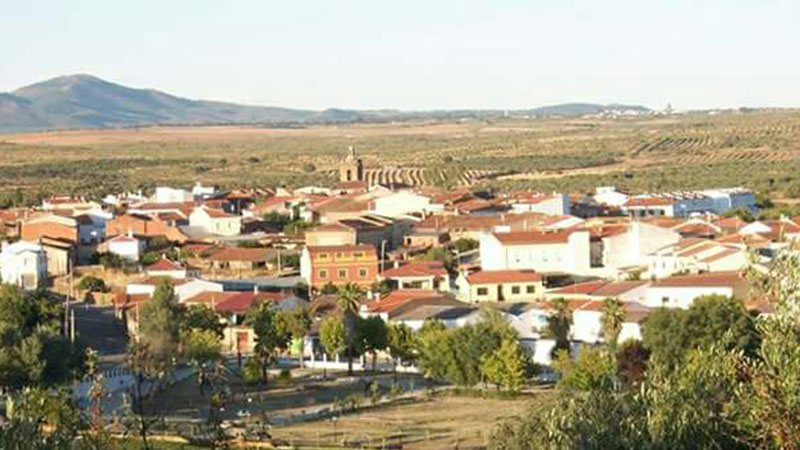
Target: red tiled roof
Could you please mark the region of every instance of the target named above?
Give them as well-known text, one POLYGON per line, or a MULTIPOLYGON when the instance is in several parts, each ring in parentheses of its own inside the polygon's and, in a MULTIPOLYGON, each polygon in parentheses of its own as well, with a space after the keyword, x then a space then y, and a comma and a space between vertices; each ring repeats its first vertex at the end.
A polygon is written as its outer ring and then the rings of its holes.
POLYGON ((675 200, 670 198, 660 197, 635 197, 629 199, 623 206, 630 207, 636 207, 643 206, 641 207, 656 206, 666 206, 674 204, 675 200))
POLYGON ((546 231, 526 231, 502 233, 495 233, 494 236, 502 243, 506 245, 524 245, 547 244, 564 243, 568 242, 569 237, 572 231, 566 230, 552 232, 546 231))
POLYGON ((759 235, 748 235, 732 234, 730 235, 722 236, 716 239, 716 242, 726 244, 744 244, 752 246, 760 246, 769 245, 769 239, 759 235))
POLYGON ((493 270, 491 271, 481 271, 475 272, 467 276, 467 282, 471 284, 490 284, 501 283, 524 282, 541 281, 543 277, 540 273, 530 270, 493 270))
POLYGON ((275 197, 270 197, 259 202, 255 204, 252 208, 253 209, 257 210, 261 209, 270 208, 278 204, 289 202, 295 199, 295 197, 287 196, 273 196, 275 197))
POLYGON ((277 302, 291 295, 283 292, 240 292, 217 303, 215 306, 217 312, 240 314, 245 313, 258 304, 265 301, 272 301, 277 302))
POLYGON ((708 223, 700 222, 686 222, 674 228, 675 231, 685 235, 691 235, 710 236, 718 234, 721 230, 716 226, 708 223))
POLYGON ((383 271, 381 275, 386 278, 420 277, 431 276, 443 277, 447 275, 447 271, 444 267, 442 262, 438 261, 414 261, 400 266, 383 271))
POLYGON ((774 233, 788 233, 792 234, 796 233, 800 233, 800 226, 791 221, 787 220, 768 220, 760 222, 772 229, 774 233))
POLYGON ((118 236, 111 238, 113 239, 109 239, 109 242, 137 242, 137 239, 130 237, 126 235, 116 235, 118 236))
POLYGON ((713 241, 709 241, 699 245, 689 248, 678 253, 677 256, 682 257, 690 257, 711 249, 719 245, 712 242, 713 241))
POLYGON ((440 292, 431 290, 409 289, 397 290, 391 292, 381 299, 375 301, 367 302, 365 306, 370 312, 377 313, 388 312, 411 301, 434 298, 439 298, 445 296, 440 292))
POLYGON ((741 273, 729 271, 730 272, 715 272, 677 276, 654 281, 652 287, 668 287, 681 288, 685 287, 689 288, 696 287, 735 287, 746 283, 746 280, 741 273))
POLYGON ((747 225, 747 221, 746 223, 742 218, 734 216, 736 217, 723 218, 718 220, 714 222, 715 225, 721 228, 738 230, 747 225))
POLYGON ((238 295, 238 292, 224 292, 210 291, 206 291, 198 294, 185 300, 184 303, 199 304, 206 304, 210 305, 213 303, 216 308, 216 303, 227 299, 233 296, 238 295))
POLYGON ((717 261, 728 257, 744 251, 736 248, 726 248, 726 249, 718 253, 703 259, 699 262, 708 263, 717 261))
POLYGON ((616 297, 637 288, 647 284, 647 281, 612 281, 612 282, 601 280, 575 284, 549 292, 549 294, 563 295, 576 294, 581 294, 602 297, 616 297))
POLYGON ((160 260, 146 267, 146 271, 181 271, 185 269, 178 263, 171 261, 166 258, 161 258, 160 260))
POLYGON ((228 218, 233 217, 232 215, 222 210, 216 209, 207 209, 206 211, 209 216, 209 217, 216 218, 228 218))
POLYGON ((663 228, 672 228, 682 223, 683 221, 682 219, 675 217, 665 217, 655 217, 643 218, 639 220, 642 222, 651 225, 663 228))

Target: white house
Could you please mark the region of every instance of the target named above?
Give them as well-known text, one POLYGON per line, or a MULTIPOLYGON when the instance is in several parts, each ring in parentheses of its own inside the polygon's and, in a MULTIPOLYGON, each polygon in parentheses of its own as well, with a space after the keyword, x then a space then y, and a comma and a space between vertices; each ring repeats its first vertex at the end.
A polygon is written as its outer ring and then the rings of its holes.
POLYGON ((570 300, 603 300, 607 298, 614 298, 622 302, 643 303, 646 297, 647 289, 651 282, 642 280, 638 281, 618 281, 594 280, 575 284, 550 290, 546 294, 546 299, 564 298, 570 300))
POLYGON ((154 194, 150 199, 150 202, 162 204, 171 203, 186 203, 195 201, 193 193, 182 189, 176 189, 168 187, 157 187, 154 194))
POLYGON ((591 272, 590 261, 590 247, 589 232, 584 230, 559 230, 553 231, 498 232, 481 235, 480 246, 481 269, 486 271, 501 270, 533 270, 537 272, 554 272, 574 274, 587 274, 591 272))
MULTIPOLYGON (((214 195, 216 191, 215 186, 203 186, 201 182, 197 182, 193 188, 191 193, 194 198, 201 199, 205 199, 210 197, 214 195)), ((179 195, 185 199, 185 195, 182 193, 179 195)))
POLYGON ((672 230, 641 222, 631 222, 631 223, 609 228, 602 233, 598 239, 594 239, 592 243, 592 259, 597 275, 618 278, 629 270, 648 265, 650 254, 658 249, 678 242, 681 238, 680 234, 672 230))
POLYGON ((739 246, 727 245, 714 241, 697 238, 683 239, 677 243, 659 249, 649 255, 648 269, 646 275, 653 278, 665 278, 680 273, 721 272, 744 270, 748 264, 748 258, 747 251, 739 246))
POLYGON ((15 285, 21 288, 31 290, 45 286, 47 282, 47 256, 43 248, 39 245, 22 241, 11 244, 3 242, 0 254, 0 282, 15 285))
POLYGON ((152 264, 148 265, 145 269, 145 273, 150 277, 159 277, 170 278, 180 280, 187 278, 188 272, 186 267, 176 262, 171 261, 165 257, 152 264))
POLYGON ((716 272, 714 273, 706 273, 676 276, 654 281, 648 288, 644 304, 648 307, 653 308, 663 307, 688 309, 697 297, 708 295, 719 295, 727 297, 735 297, 746 300, 748 292, 748 282, 740 272, 716 272))
POLYGON ((542 274, 529 270, 506 270, 486 271, 482 270, 469 274, 463 273, 457 278, 458 294, 460 299, 471 303, 486 302, 531 302, 544 298, 545 291, 542 274))
POLYGON ((605 186, 601 187, 597 187, 595 192, 594 199, 597 203, 608 205, 614 207, 622 207, 628 200, 630 195, 617 191, 614 186, 605 186))
MULTIPOLYGON (((548 318, 552 312, 552 302, 544 301, 539 303, 507 304, 497 306, 503 313, 510 326, 516 330, 519 336, 521 345, 529 350, 535 363, 549 366, 552 362, 551 354, 556 342, 548 334, 548 318)), ((568 306, 572 312, 573 322, 569 334, 572 353, 576 352, 581 344, 595 344, 603 342, 601 318, 602 314, 601 310, 603 302, 599 300, 585 300, 568 300, 568 306)), ((649 313, 649 309, 633 302, 623 304, 625 316, 621 332, 618 338, 618 342, 623 342, 630 339, 641 340, 641 324, 649 313)))
POLYGON ((401 217, 414 213, 429 212, 435 210, 441 210, 442 208, 432 206, 429 197, 418 194, 410 190, 402 190, 379 197, 373 199, 370 204, 370 213, 382 216, 394 218, 401 217))
POLYGON ((174 291, 179 301, 182 302, 199 294, 205 292, 223 292, 224 288, 223 284, 200 279, 188 279, 187 281, 174 287, 174 291))
POLYGON ((208 233, 221 236, 236 236, 240 234, 242 229, 242 217, 230 214, 224 211, 215 209, 211 209, 204 205, 194 209, 189 217, 189 226, 196 227, 201 229, 208 233))
POLYGON ((139 261, 139 260, 145 249, 145 242, 134 237, 133 237, 131 232, 127 235, 119 235, 107 241, 108 252, 119 256, 120 258, 131 261, 139 261))
POLYGON ((554 193, 552 194, 530 194, 518 195, 508 200, 512 213, 541 213, 541 214, 562 216, 571 214, 570 209, 570 200, 567 194, 554 193))

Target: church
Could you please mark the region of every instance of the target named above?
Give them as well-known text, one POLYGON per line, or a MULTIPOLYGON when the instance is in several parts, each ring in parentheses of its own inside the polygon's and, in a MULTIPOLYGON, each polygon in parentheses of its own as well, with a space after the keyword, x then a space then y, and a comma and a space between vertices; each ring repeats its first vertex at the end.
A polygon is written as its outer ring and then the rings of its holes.
POLYGON ((361 159, 357 157, 354 147, 350 145, 348 155, 340 165, 339 170, 339 179, 340 183, 363 182, 365 181, 364 176, 363 163, 361 159))

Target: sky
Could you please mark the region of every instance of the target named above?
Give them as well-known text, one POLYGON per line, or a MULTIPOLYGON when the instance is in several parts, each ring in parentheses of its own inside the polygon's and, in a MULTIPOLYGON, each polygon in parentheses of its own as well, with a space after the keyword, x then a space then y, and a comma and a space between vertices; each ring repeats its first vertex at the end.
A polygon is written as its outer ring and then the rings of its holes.
POLYGON ((131 87, 152 88, 191 98, 314 109, 337 108, 450 109, 466 108, 519 109, 572 101, 641 104, 659 110, 669 102, 677 109, 752 107, 800 107, 800 25, 800 3, 796 0, 585 0, 436 0, 366 1, 344 0, 136 0, 0 0, 0 93, 60 75, 86 73, 131 87))

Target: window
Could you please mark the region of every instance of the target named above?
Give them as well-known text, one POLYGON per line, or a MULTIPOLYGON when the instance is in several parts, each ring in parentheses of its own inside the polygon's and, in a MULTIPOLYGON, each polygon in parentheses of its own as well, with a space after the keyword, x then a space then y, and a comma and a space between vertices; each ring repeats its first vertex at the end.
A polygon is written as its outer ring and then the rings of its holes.
POLYGON ((339 269, 338 272, 338 277, 341 279, 346 279, 348 276, 348 270, 346 269, 339 269))
POLYGON ((329 259, 328 258, 328 254, 326 253, 321 253, 318 255, 318 259, 323 260, 329 259))
POLYGON ((521 291, 519 286, 512 286, 511 291, 511 293, 517 295, 515 294, 520 294, 520 290, 521 291))
POLYGON ((318 273, 319 278, 324 279, 325 279, 328 277, 328 273, 326 269, 320 269, 318 273))
POLYGON ((343 257, 343 253, 336 253, 336 257, 337 259, 341 259, 343 257))
POLYGON ((366 278, 368 275, 368 270, 365 268, 360 268, 359 271, 359 277, 362 278, 366 278))
POLYGON ((535 285, 527 285, 526 288, 526 293, 529 294, 533 294, 536 292, 536 288, 535 285))
POLYGON ((669 303, 669 298, 668 296, 664 296, 663 298, 662 296, 662 303, 667 304, 665 303, 669 303))
POLYGON ((362 252, 357 252, 353 254, 354 258, 362 258, 364 255, 364 253, 362 252))
POLYGON ((488 294, 488 288, 483 287, 477 289, 477 295, 480 296, 487 296, 488 294))

